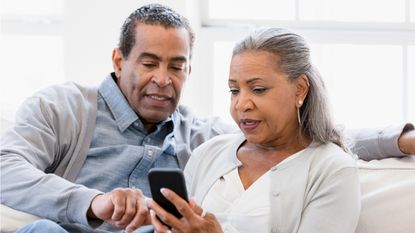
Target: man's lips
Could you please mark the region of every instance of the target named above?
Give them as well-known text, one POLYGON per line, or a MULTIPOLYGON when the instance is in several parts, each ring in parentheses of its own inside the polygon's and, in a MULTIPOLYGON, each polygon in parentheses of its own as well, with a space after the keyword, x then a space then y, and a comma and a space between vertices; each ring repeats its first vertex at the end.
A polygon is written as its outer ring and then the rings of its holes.
POLYGON ((166 101, 171 99, 171 97, 165 95, 155 94, 148 94, 147 96, 152 99, 159 101, 166 101))
POLYGON ((172 97, 168 96, 169 95, 157 94, 147 94, 146 97, 149 105, 152 106, 157 107, 155 106, 161 107, 165 107, 171 103, 172 97))

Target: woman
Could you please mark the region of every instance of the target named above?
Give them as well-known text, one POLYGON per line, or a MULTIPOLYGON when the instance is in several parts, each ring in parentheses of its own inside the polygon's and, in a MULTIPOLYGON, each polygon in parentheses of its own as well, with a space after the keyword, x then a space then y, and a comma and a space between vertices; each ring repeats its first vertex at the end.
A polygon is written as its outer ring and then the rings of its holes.
POLYGON ((309 48, 302 37, 283 29, 269 28, 256 31, 235 46, 231 62, 229 84, 231 100, 230 112, 243 134, 221 135, 207 142, 195 150, 185 169, 185 174, 190 195, 196 197, 188 204, 168 189, 161 190, 168 200, 174 203, 184 217, 178 220, 151 200, 147 203, 151 209, 152 220, 157 232, 165 232, 171 231, 156 219, 155 214, 171 227, 172 232, 286 232, 317 233, 332 232, 341 233, 354 232, 358 221, 360 206, 360 195, 357 171, 354 161, 342 141, 340 133, 336 130, 330 117, 326 93, 323 81, 310 62, 309 48))

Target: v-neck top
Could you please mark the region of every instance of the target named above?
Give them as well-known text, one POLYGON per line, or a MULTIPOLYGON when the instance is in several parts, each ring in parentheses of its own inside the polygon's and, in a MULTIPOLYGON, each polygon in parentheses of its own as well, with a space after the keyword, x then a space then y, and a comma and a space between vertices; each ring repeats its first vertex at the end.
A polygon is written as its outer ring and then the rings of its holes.
MULTIPOLYGON (((259 177, 251 186, 246 189, 244 187, 238 172, 238 167, 235 168, 218 179, 216 181, 207 194, 202 202, 202 208, 209 212, 214 213, 221 225, 224 232, 267 232, 270 224, 269 220, 270 210, 270 172, 268 171, 259 177)), ((285 159, 278 164, 281 164, 287 162, 299 155, 304 150, 302 150, 285 159)))
POLYGON ((245 190, 238 173, 238 169, 236 168, 218 179, 209 191, 202 203, 202 208, 209 212, 214 213, 221 225, 224 232, 266 232, 269 228, 270 200, 269 200, 270 178, 268 172, 259 177, 249 188, 245 190))
POLYGON ((225 232, 240 232, 317 233, 325 232, 348 233, 354 232, 360 213, 360 196, 359 183, 356 165, 352 157, 335 144, 331 143, 324 144, 313 142, 308 147, 271 168, 264 177, 258 179, 256 184, 241 193, 236 191, 234 200, 224 189, 234 189, 235 182, 229 182, 229 187, 221 188, 218 192, 216 187, 222 178, 228 183, 228 175, 236 172, 241 163, 236 156, 237 148, 247 139, 241 134, 220 135, 198 147, 193 153, 184 171, 189 193, 203 208, 216 216, 220 221, 225 232), (256 213, 263 216, 257 219, 247 214, 256 213), (260 208, 266 205, 270 206, 265 210, 260 208), (216 197, 212 197, 214 192, 216 197), (237 215, 243 213, 243 216, 237 215))

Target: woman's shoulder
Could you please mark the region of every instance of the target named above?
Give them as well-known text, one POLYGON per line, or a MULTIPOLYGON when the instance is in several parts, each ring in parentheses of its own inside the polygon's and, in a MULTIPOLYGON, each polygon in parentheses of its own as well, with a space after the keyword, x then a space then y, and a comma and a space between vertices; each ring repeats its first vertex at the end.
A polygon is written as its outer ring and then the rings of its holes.
POLYGON ((356 162, 352 154, 346 152, 339 146, 333 143, 329 142, 324 144, 317 145, 312 153, 312 157, 313 163, 325 167, 330 167, 336 170, 349 167, 356 168, 356 162))

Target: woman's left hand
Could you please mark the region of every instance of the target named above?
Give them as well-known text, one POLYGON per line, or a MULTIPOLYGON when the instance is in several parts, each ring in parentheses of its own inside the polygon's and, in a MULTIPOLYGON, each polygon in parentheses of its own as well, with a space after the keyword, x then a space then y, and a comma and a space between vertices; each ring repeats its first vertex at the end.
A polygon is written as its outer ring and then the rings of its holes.
POLYGON ((147 204, 150 209, 150 214, 152 223, 157 233, 165 233, 170 232, 174 233, 178 232, 183 233, 195 233, 199 232, 214 233, 221 233, 223 232, 219 223, 214 215, 210 213, 203 212, 202 208, 197 205, 193 199, 190 200, 189 203, 184 200, 174 192, 166 188, 162 188, 162 193, 177 209, 183 216, 180 220, 174 216, 166 211, 161 207, 152 199, 147 199, 147 204), (156 216, 158 216, 163 222, 171 227, 171 229, 164 225, 158 220, 156 216))

